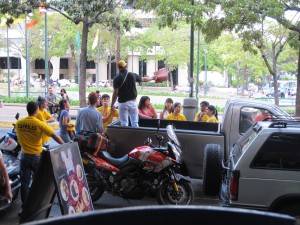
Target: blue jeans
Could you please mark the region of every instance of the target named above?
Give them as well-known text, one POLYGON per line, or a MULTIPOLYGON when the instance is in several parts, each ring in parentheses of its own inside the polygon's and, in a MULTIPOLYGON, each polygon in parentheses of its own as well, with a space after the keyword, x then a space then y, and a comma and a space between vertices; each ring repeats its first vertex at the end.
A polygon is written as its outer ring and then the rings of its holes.
POLYGON ((122 103, 120 103, 118 104, 119 116, 121 122, 121 126, 128 126, 128 115, 129 117, 131 122, 131 126, 134 127, 139 127, 138 122, 138 108, 136 102, 136 100, 132 100, 122 103))
POLYGON ((33 175, 36 173, 40 159, 40 155, 34 155, 22 153, 21 155, 20 162, 20 170, 21 190, 21 197, 22 205, 24 205, 24 204, 27 199, 29 193, 29 189, 31 182, 32 175, 33 175))
POLYGON ((68 132, 66 134, 62 134, 60 131, 59 135, 62 139, 64 142, 65 143, 67 143, 71 141, 71 139, 68 132))

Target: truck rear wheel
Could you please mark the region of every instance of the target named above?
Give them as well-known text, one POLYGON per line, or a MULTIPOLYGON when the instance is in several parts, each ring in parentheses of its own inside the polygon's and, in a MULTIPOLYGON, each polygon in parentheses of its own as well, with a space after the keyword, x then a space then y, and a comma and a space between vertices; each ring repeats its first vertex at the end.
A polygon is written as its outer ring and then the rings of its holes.
POLYGON ((205 147, 204 152, 203 173, 203 193, 206 195, 211 196, 215 196, 219 195, 222 178, 222 159, 223 159, 222 155, 223 155, 221 146, 216 144, 207 144, 205 147))

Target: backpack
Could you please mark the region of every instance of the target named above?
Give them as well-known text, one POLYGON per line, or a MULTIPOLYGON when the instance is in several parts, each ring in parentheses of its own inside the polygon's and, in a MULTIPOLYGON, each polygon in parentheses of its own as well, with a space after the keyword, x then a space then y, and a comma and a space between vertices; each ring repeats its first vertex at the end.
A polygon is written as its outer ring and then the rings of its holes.
POLYGON ((86 131, 81 131, 76 134, 73 140, 74 142, 78 142, 79 149, 82 151, 86 151, 94 155, 95 156, 97 156, 100 151, 107 151, 108 149, 108 139, 104 136, 98 133, 86 131))

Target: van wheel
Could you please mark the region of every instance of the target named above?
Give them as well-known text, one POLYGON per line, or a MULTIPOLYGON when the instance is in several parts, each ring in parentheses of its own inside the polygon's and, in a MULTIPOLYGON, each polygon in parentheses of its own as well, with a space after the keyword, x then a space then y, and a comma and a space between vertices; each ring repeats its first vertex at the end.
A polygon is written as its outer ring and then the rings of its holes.
POLYGON ((205 195, 212 196, 216 196, 219 194, 221 185, 222 177, 222 161, 223 157, 222 156, 223 154, 221 146, 216 144, 207 144, 205 147, 204 151, 203 172, 203 192, 205 195))

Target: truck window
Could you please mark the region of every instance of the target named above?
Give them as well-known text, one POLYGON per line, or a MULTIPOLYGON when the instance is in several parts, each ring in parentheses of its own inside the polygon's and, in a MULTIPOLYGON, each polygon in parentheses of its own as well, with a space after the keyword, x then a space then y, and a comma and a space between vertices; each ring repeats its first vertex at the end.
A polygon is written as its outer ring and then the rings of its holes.
POLYGON ((243 107, 242 109, 241 107, 240 118, 239 131, 242 135, 244 133, 254 124, 253 119, 253 118, 256 113, 256 109, 249 107, 243 107))
POLYGON ((300 134, 295 134, 273 133, 262 146, 255 157, 250 167, 253 168, 271 169, 294 170, 300 170, 300 134))
POLYGON ((244 108, 241 108, 239 124, 239 130, 240 134, 244 134, 255 122, 262 121, 269 118, 273 118, 277 116, 274 115, 269 111, 263 108, 246 107, 242 107, 244 108))
POLYGON ((258 135, 259 131, 257 132, 252 129, 249 129, 246 134, 242 136, 233 148, 231 152, 231 154, 234 158, 233 159, 235 163, 238 161, 242 154, 248 147, 258 135))

